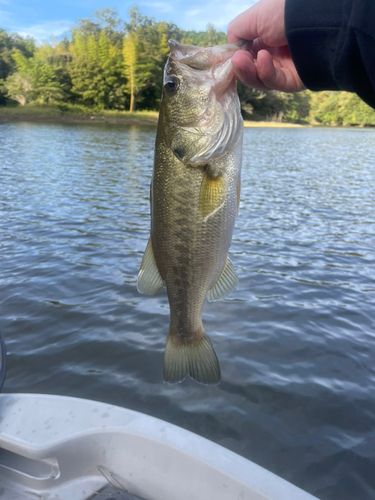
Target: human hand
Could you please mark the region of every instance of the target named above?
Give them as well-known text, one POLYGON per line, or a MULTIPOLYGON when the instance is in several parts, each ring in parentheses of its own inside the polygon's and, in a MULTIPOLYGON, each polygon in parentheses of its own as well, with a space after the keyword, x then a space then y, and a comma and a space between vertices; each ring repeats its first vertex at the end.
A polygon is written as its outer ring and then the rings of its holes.
POLYGON ((232 62, 237 79, 246 85, 259 89, 268 90, 272 89, 287 92, 298 92, 306 88, 300 79, 290 54, 285 32, 285 0, 260 0, 259 2, 235 18, 229 25, 227 31, 228 42, 232 43, 242 39, 253 41, 251 51, 239 50, 232 56, 232 62))

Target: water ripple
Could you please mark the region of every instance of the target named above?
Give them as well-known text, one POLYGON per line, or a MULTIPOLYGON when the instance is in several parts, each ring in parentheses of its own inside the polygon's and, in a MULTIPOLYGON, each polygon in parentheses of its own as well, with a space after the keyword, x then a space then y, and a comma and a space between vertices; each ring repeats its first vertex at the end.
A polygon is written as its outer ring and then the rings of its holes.
POLYGON ((49 125, 21 123, 0 125, 0 326, 9 350, 6 391, 56 393, 95 399, 139 410, 197 432, 253 460, 323 499, 374 499, 375 493, 374 465, 375 425, 375 315, 375 253, 375 175, 375 130, 329 129, 245 129, 243 176, 241 202, 230 255, 240 277, 240 287, 223 302, 205 305, 204 323, 220 359, 223 378, 221 385, 207 388, 188 380, 178 386, 163 385, 161 373, 169 313, 165 290, 150 298, 136 293, 136 277, 149 232, 149 191, 155 135, 154 127, 99 125, 49 125))

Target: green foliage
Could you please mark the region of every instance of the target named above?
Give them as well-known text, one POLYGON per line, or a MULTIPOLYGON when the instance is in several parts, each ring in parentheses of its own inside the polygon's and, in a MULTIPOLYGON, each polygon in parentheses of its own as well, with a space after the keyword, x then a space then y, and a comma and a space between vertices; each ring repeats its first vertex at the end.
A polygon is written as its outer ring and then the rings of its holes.
POLYGON ((308 118, 310 110, 310 104, 311 96, 309 92, 304 91, 293 94, 288 94, 289 98, 288 107, 282 120, 286 122, 297 123, 304 122, 308 121, 308 118))
MULTIPOLYGON (((66 96, 59 78, 58 70, 55 66, 48 64, 44 58, 42 49, 37 56, 27 58, 19 51, 14 51, 12 56, 16 64, 17 71, 10 75, 6 80, 3 86, 3 90, 8 98, 17 101, 19 104, 24 105, 31 101, 49 104, 62 100, 66 96)), ((49 49, 45 52, 49 55, 49 49)))
POLYGON ((33 79, 32 82, 33 87, 31 91, 31 97, 32 101, 44 104, 50 104, 61 101, 65 98, 66 94, 60 81, 58 75, 56 68, 48 64, 46 64, 42 61, 36 61, 36 63, 33 67, 31 73, 33 79))
POLYGON ((135 111, 135 104, 134 97, 139 88, 141 81, 139 77, 139 55, 140 57, 139 40, 136 31, 130 31, 126 36, 124 40, 123 47, 123 53, 125 73, 128 81, 128 89, 130 93, 130 111, 135 111))
MULTIPOLYGON (((6 80, 16 69, 16 63, 12 56, 15 50, 21 53, 26 58, 31 58, 33 55, 36 49, 34 40, 29 37, 25 38, 25 39, 16 34, 8 34, 4 29, 0 28, 0 82, 6 80)), ((0 105, 5 104, 5 94, 6 92, 4 84, 0 84, 0 105)))
POLYGON ((2 90, 7 97, 17 102, 22 106, 26 104, 31 100, 32 82, 30 76, 26 73, 16 72, 9 76, 5 82, 2 86, 2 90))
POLYGON ((289 94, 277 91, 265 91, 246 87, 239 83, 238 86, 238 91, 241 103, 243 118, 258 121, 262 120, 271 121, 303 122, 309 114, 309 109, 310 95, 305 92, 294 94, 289 94))
POLYGON ((158 109, 162 90, 163 70, 169 51, 168 39, 172 38, 178 29, 175 25, 164 22, 156 23, 153 19, 141 14, 137 7, 133 7, 129 12, 130 22, 125 24, 126 34, 124 38, 123 51, 125 75, 126 75, 128 82, 126 87, 130 97, 130 104, 129 109, 134 111, 136 102, 138 108, 149 109, 158 109), (129 62, 132 58, 134 62, 134 72, 131 78, 129 62), (134 98, 132 100, 132 88, 134 98))
POLYGON ((227 42, 225 33, 221 32, 218 32, 214 26, 210 22, 207 26, 205 34, 204 33, 203 44, 201 45, 209 47, 221 44, 227 42))
POLYGON ((128 111, 108 110, 97 110, 90 107, 85 107, 81 105, 75 105, 67 103, 51 104, 50 105, 30 103, 23 106, 7 106, 1 108, 1 117, 5 116, 12 117, 23 117, 40 118, 44 117, 61 119, 67 117, 71 119, 77 118, 78 121, 101 121, 119 123, 131 123, 140 119, 144 122, 157 124, 158 113, 155 111, 138 111, 132 114, 128 111))
MULTIPOLYGON (((67 106, 76 109, 92 109, 115 113, 125 109, 158 110, 162 93, 163 71, 169 52, 168 39, 174 39, 182 43, 203 46, 212 46, 226 42, 226 35, 210 24, 201 32, 183 30, 174 24, 163 21, 159 22, 142 14, 135 5, 129 11, 128 19, 124 24, 114 8, 95 10, 93 15, 86 19, 78 19, 70 35, 59 41, 53 36, 51 42, 37 45, 32 38, 23 38, 0 29, 0 106, 13 101, 29 109, 33 106, 47 104, 51 106, 67 106)), ((238 90, 245 119, 330 124, 375 125, 375 111, 359 99, 356 95, 343 92, 327 92, 315 93, 308 91, 295 94, 287 94, 275 91, 264 91, 248 88, 238 83, 238 90)))
POLYGON ((375 110, 370 107, 366 104, 355 94, 343 92, 333 92, 328 91, 317 93, 311 93, 311 102, 310 119, 319 123, 330 125, 361 125, 375 125, 375 110))
POLYGON ((123 74, 121 47, 117 30, 119 21, 114 10, 110 9, 103 9, 95 14, 99 22, 95 22, 91 20, 79 20, 77 25, 72 31, 72 41, 69 45, 68 49, 72 59, 67 66, 71 81, 72 102, 86 106, 93 106, 100 109, 124 109, 126 96, 124 92, 125 80, 123 74))

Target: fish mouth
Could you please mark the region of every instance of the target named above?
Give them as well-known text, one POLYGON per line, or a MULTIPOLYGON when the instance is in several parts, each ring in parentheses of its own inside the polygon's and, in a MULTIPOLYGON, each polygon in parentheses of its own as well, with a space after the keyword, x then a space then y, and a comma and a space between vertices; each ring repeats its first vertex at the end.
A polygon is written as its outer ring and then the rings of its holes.
POLYGON ((236 143, 242 133, 242 121, 239 102, 236 89, 234 71, 231 60, 235 52, 247 46, 247 42, 241 40, 231 44, 224 44, 212 47, 200 47, 182 44, 174 40, 169 40, 170 50, 170 55, 164 70, 164 85, 170 75, 176 75, 181 81, 181 88, 201 88, 204 97, 198 113, 192 115, 188 113, 178 124, 179 131, 189 138, 189 147, 183 150, 179 149, 180 143, 171 144, 175 157, 185 165, 196 166, 205 164, 212 159, 223 155, 230 145, 236 143))
POLYGON ((212 77, 212 89, 218 98, 225 93, 230 86, 235 86, 235 77, 231 59, 236 51, 250 48, 251 42, 240 40, 234 43, 217 45, 212 47, 200 47, 182 44, 175 40, 172 39, 168 40, 170 48, 170 56, 165 68, 164 77, 164 81, 171 70, 171 64, 180 68, 182 72, 190 76, 194 73, 196 75, 201 72, 207 72, 207 77, 212 77))
POLYGON ((213 47, 199 47, 191 45, 184 45, 175 40, 171 39, 168 41, 170 48, 170 56, 174 61, 187 66, 193 69, 202 70, 209 70, 218 64, 222 64, 230 60, 236 51, 245 49, 248 43, 246 40, 240 40, 234 43, 218 45, 213 47))

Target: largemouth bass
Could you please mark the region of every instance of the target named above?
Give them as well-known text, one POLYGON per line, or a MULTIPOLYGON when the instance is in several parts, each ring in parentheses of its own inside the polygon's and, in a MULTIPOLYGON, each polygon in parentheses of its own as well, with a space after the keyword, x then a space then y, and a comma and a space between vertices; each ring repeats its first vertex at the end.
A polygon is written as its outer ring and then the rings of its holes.
POLYGON ((151 186, 151 233, 140 268, 137 285, 140 293, 153 294, 166 285, 170 308, 170 321, 164 358, 164 381, 172 383, 179 382, 188 375, 202 384, 214 384, 220 381, 220 368, 216 354, 202 324, 202 309, 206 297, 211 301, 222 299, 237 287, 238 277, 227 255, 230 246, 239 203, 243 124, 231 61, 232 55, 241 47, 241 43, 221 45, 210 48, 183 45, 170 39, 170 55, 164 70, 164 87, 160 110, 155 148, 154 168, 151 186))

